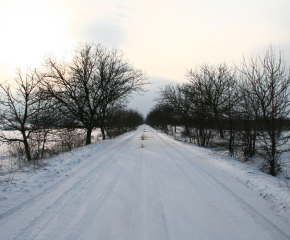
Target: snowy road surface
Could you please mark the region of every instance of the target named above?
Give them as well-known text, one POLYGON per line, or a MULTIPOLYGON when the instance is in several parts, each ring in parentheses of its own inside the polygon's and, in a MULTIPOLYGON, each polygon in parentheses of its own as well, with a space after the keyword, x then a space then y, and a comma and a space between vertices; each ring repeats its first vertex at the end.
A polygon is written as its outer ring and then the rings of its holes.
POLYGON ((1 215, 0 220, 0 239, 130 239, 152 239, 156 240, 169 239, 289 239, 290 233, 289 225, 275 214, 268 206, 265 201, 250 189, 236 180, 205 161, 198 155, 165 136, 144 125, 139 127, 137 131, 124 135, 114 140, 105 148, 94 152, 93 146, 87 163, 82 165, 74 172, 20 205, 1 215))

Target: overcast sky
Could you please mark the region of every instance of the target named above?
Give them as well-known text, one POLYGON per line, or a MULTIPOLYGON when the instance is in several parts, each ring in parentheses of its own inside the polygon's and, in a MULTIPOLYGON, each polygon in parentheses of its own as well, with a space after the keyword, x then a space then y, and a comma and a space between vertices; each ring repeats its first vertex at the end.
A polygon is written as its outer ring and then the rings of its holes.
POLYGON ((288 66, 290 61, 290 0, 284 0, 159 0, 7 0, 0 0, 0 82, 11 79, 14 75, 13 69, 17 66, 25 67, 29 65, 37 66, 46 52, 62 53, 66 50, 70 51, 77 42, 86 41, 100 43, 108 47, 114 47, 123 51, 126 58, 137 68, 147 73, 151 85, 147 86, 148 92, 142 97, 135 97, 129 106, 138 109, 145 115, 154 104, 153 100, 156 96, 157 87, 169 83, 186 82, 184 76, 187 70, 205 62, 211 64, 217 64, 222 62, 239 64, 244 56, 249 59, 253 55, 259 54, 263 55, 270 42, 276 49, 284 51, 284 57, 288 66))

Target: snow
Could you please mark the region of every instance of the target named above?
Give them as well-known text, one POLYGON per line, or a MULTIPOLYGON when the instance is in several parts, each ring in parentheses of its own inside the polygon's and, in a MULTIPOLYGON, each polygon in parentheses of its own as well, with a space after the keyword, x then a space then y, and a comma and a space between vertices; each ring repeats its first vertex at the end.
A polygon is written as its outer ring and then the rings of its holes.
POLYGON ((48 165, 36 171, 19 172, 14 175, 12 183, 4 181, 8 176, 0 176, 0 239, 290 239, 290 189, 276 178, 261 172, 255 167, 242 163, 233 158, 217 155, 214 151, 174 140, 169 136, 157 132, 148 126, 139 126, 137 131, 127 133, 113 140, 108 140, 93 144, 46 159, 48 165))
MULTIPOLYGON (((247 162, 248 163, 243 163, 232 157, 219 155, 213 150, 204 148, 194 147, 190 144, 177 142, 172 140, 169 136, 162 136, 186 149, 194 152, 194 154, 198 156, 207 162, 214 166, 218 168, 225 173, 229 174, 231 177, 235 178, 249 188, 258 193, 264 198, 269 200, 272 204, 271 205, 272 208, 277 208, 277 212, 285 212, 289 219, 290 209, 290 187, 284 177, 282 179, 280 176, 276 177, 266 174, 262 172, 257 168, 259 164, 247 162)), ((259 161, 260 159, 256 160, 259 161)))

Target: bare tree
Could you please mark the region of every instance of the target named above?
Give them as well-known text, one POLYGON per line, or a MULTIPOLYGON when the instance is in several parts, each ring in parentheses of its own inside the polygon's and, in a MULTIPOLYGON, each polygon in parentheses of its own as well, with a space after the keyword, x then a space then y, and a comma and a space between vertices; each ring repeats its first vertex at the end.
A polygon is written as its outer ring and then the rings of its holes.
POLYGON ((169 84, 164 87, 164 89, 160 89, 159 94, 159 96, 157 100, 160 106, 162 105, 172 108, 170 109, 174 109, 174 113, 177 115, 181 122, 185 127, 186 133, 189 137, 190 135, 189 125, 190 123, 190 107, 188 99, 188 97, 183 90, 185 87, 185 85, 180 85, 178 84, 175 86, 169 84))
POLYGON ((236 78, 235 72, 229 71, 228 70, 226 81, 227 84, 225 92, 225 97, 226 101, 225 112, 226 121, 228 122, 227 126, 228 132, 229 130, 228 143, 228 149, 231 156, 234 156, 235 152, 237 126, 238 114, 238 102, 240 101, 238 92, 238 88, 236 78))
POLYGON ((240 129, 238 138, 242 141, 241 142, 240 146, 244 155, 245 161, 254 156, 256 152, 257 140, 258 135, 259 131, 258 127, 260 116, 260 106, 258 98, 252 90, 251 91, 252 87, 247 79, 242 75, 240 76, 241 80, 239 83, 237 95, 239 99, 238 106, 238 111, 239 115, 238 124, 240 129))
POLYGON ((166 132, 168 132, 168 125, 175 125, 176 123, 176 115, 175 110, 172 106, 164 104, 158 104, 154 106, 147 115, 146 118, 146 124, 148 124, 153 127, 160 129, 166 132))
POLYGON ((228 97, 227 99, 228 87, 229 81, 232 77, 231 69, 228 68, 226 64, 221 64, 216 67, 203 64, 197 69, 188 71, 187 78, 194 86, 196 88, 195 91, 198 95, 203 96, 205 104, 208 106, 211 113, 214 118, 218 128, 221 138, 224 138, 224 135, 221 121, 225 113, 227 107, 227 103, 228 97))
POLYGON ((37 126, 41 111, 42 107, 41 102, 41 95, 38 87, 42 79, 37 73, 35 69, 28 69, 25 75, 21 72, 19 68, 16 72, 16 77, 13 79, 16 84, 16 89, 12 88, 9 83, 0 84, 1 94, 0 102, 3 107, 1 110, 0 118, 0 122, 4 128, 15 131, 17 133, 12 135, 5 131, 2 131, 0 135, 0 141, 3 143, 19 142, 23 144, 25 151, 26 156, 28 161, 32 160, 31 151, 31 147, 29 143, 32 133, 37 130, 37 126))
POLYGON ((193 125, 195 129, 194 140, 196 139, 199 146, 201 146, 206 147, 209 143, 210 140, 212 136, 213 122, 214 124, 213 118, 209 112, 210 112, 210 110, 208 106, 205 102, 205 100, 204 96, 200 94, 196 85, 198 83, 194 82, 190 82, 192 83, 184 85, 183 91, 184 93, 187 97, 189 104, 190 108, 189 108, 192 124, 193 125))
POLYGON ((109 133, 108 128, 112 131, 116 131, 120 133, 136 129, 137 127, 143 123, 143 115, 136 110, 131 109, 119 108, 111 112, 109 125, 106 127, 107 131, 107 133, 109 133))
POLYGON ((286 143, 287 139, 285 139, 282 133, 284 120, 288 118, 290 109, 289 110, 290 101, 288 95, 289 94, 290 78, 289 71, 286 70, 285 63, 282 58, 280 51, 277 57, 274 50, 271 45, 263 58, 259 57, 253 58, 247 63, 244 58, 243 65, 241 72, 246 78, 250 86, 251 91, 256 97, 260 107, 260 115, 262 119, 261 139, 263 142, 263 155, 265 159, 263 168, 272 175, 275 176, 280 169, 279 159, 282 151, 281 146, 286 143))
POLYGON ((44 83, 44 89, 49 97, 55 98, 55 104, 59 105, 63 115, 70 119, 74 119, 79 123, 79 127, 84 127, 87 131, 86 144, 91 144, 91 134, 94 127, 99 127, 103 128, 102 124, 104 121, 105 112, 110 104, 116 101, 121 101, 126 102, 129 96, 134 92, 139 92, 143 91, 143 86, 147 77, 142 71, 134 69, 127 61, 123 59, 123 54, 115 49, 109 50, 101 45, 96 45, 92 43, 86 43, 78 47, 73 55, 71 62, 64 62, 60 63, 50 57, 45 60, 45 64, 47 68, 46 77, 44 83))

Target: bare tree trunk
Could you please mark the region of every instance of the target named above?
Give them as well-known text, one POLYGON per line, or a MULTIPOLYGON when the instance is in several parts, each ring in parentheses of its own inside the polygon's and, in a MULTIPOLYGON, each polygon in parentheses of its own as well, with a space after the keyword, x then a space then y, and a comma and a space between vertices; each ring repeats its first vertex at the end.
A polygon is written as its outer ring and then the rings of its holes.
POLYGON ((185 127, 187 136, 191 136, 190 135, 188 124, 186 119, 185 123, 185 127))
POLYGON ((87 128, 86 144, 87 145, 91 144, 91 140, 92 128, 87 128))
POLYGON ((105 140, 105 131, 103 126, 99 127, 101 128, 102 138, 102 140, 105 140))
POLYGON ((256 143, 257 133, 257 129, 258 123, 257 125, 258 121, 257 114, 256 115, 254 124, 254 128, 253 141, 253 145, 251 149, 252 150, 250 154, 251 154, 250 157, 253 157, 256 151, 256 143))
POLYGON ((224 139, 224 135, 220 122, 219 118, 215 112, 215 120, 220 134, 220 138, 223 139, 224 139))
POLYGON ((25 149, 25 153, 28 161, 31 161, 32 160, 31 156, 30 149, 27 139, 27 138, 24 133, 23 135, 22 133, 23 137, 23 141, 25 149))
POLYGON ((46 143, 48 131, 45 131, 44 134, 42 147, 41 156, 41 160, 44 156, 45 145, 46 143))

